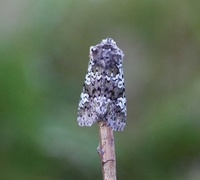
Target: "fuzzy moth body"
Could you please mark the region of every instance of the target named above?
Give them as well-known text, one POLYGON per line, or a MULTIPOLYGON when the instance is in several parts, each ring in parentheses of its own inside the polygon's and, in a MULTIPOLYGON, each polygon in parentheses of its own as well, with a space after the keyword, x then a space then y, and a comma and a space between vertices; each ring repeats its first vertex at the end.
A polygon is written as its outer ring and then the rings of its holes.
POLYGON ((117 46, 113 39, 107 38, 108 39, 103 39, 101 43, 90 47, 90 60, 88 66, 88 68, 80 98, 78 109, 78 116, 77 121, 80 126, 91 126, 94 122, 99 121, 105 121, 107 125, 111 127, 114 131, 122 131, 126 123, 126 101, 124 81, 122 63, 123 58, 124 54, 117 46))

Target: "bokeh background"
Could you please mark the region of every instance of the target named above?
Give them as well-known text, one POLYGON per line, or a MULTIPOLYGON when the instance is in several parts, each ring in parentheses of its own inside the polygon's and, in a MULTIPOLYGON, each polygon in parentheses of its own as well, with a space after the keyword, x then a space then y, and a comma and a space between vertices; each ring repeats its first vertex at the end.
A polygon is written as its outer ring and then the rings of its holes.
POLYGON ((200 32, 200 1, 196 0, 132 0, 86 0, 82 1, 74 0, 0 0, 0 170, 0 180, 25 180, 29 179, 46 180, 83 179, 102 179, 100 161, 96 150, 99 140, 97 123, 90 127, 78 127, 76 119, 78 102, 89 59, 89 46, 98 44, 103 38, 112 37, 124 52, 125 56, 123 64, 128 105, 128 111, 127 124, 123 132, 115 132, 115 139, 117 162, 117 173, 118 179, 134 180, 200 180, 200 32))

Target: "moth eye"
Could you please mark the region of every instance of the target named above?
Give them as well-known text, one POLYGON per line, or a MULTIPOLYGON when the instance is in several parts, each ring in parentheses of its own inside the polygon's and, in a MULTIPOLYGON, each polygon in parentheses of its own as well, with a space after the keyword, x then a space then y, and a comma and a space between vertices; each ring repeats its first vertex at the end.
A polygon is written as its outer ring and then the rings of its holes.
POLYGON ((91 48, 91 52, 95 55, 98 53, 98 49, 96 48, 91 48))

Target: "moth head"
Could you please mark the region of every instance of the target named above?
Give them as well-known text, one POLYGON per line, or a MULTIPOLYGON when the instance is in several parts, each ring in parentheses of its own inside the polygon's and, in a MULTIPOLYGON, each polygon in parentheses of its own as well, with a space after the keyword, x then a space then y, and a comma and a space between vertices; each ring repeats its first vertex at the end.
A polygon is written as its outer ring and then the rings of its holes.
POLYGON ((117 47, 116 43, 113 39, 109 38, 105 38, 107 39, 103 39, 101 43, 95 46, 91 46, 90 49, 90 58, 96 62, 98 64, 103 66, 104 67, 108 65, 109 66, 114 63, 114 64, 116 63, 118 64, 122 62, 122 59, 124 55, 122 51, 117 47))

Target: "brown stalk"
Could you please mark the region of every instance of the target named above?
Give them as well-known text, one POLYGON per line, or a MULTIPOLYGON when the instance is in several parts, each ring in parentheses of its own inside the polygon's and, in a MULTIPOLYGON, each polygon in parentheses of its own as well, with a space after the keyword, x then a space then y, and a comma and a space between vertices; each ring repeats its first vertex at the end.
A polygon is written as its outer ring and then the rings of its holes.
POLYGON ((102 170, 103 180, 116 180, 116 162, 115 151, 114 140, 113 131, 111 127, 107 126, 105 122, 104 121, 100 121, 98 122, 99 130, 100 142, 98 147, 97 150, 99 154, 101 161, 102 170))

